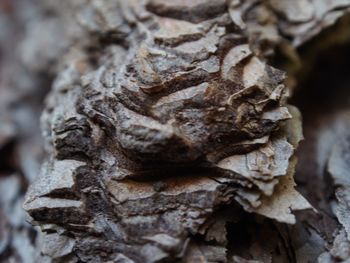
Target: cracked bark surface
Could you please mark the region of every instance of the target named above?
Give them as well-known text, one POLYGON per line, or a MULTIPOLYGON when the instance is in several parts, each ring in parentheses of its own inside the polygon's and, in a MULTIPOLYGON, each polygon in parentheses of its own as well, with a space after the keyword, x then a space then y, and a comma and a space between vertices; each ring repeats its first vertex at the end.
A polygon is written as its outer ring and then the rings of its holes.
MULTIPOLYGON (((226 205, 233 206, 237 201, 245 210, 290 223, 296 222, 291 210, 310 208, 309 204, 294 190, 291 167, 288 162, 299 140, 293 132, 284 131, 281 122, 292 117, 285 103, 287 92, 283 83, 284 73, 268 65, 254 54, 245 35, 232 21, 225 9, 226 2, 213 4, 205 1, 189 4, 162 2, 155 1, 143 4, 112 1, 108 3, 94 2, 79 16, 82 22, 96 37, 88 36, 86 45, 95 46, 93 54, 78 46, 68 56, 65 66, 55 82, 42 119, 48 147, 52 155, 43 169, 43 173, 27 194, 25 209, 49 234, 45 237, 54 239, 55 244, 62 237, 81 260, 93 262, 113 260, 144 262, 176 261, 193 262, 203 259, 209 262, 226 262, 226 235, 208 236, 213 231, 210 222, 220 208, 226 205), (286 196, 281 203, 272 198, 274 189, 281 176, 287 177, 278 184, 286 190, 277 194, 286 196), (96 13, 103 17, 101 24, 94 20, 96 13), (108 14, 116 14, 123 10, 117 20, 108 14), (102 47, 94 41, 107 41, 102 47)), ((224 233, 226 222, 223 222, 214 231, 224 233)), ((64 249, 58 256, 64 256, 69 250, 64 249)))
MULTIPOLYGON (((269 65, 278 47, 292 57, 293 50, 334 22, 348 10, 349 1, 324 1, 320 3, 304 1, 252 1, 153 1, 75 1, 73 5, 50 1, 44 4, 57 12, 57 19, 67 31, 61 31, 65 43, 52 41, 56 55, 49 52, 35 64, 36 52, 41 53, 32 34, 25 46, 35 48, 24 52, 24 60, 36 70, 45 70, 53 59, 57 62, 52 70, 56 77, 46 101, 41 121, 48 157, 37 180, 30 187, 24 204, 33 224, 39 225, 43 233, 42 262, 299 262, 306 253, 305 260, 314 261, 324 250, 316 251, 307 248, 323 241, 312 229, 297 223, 293 211, 313 208, 296 190, 293 177, 296 161, 295 152, 302 137, 300 112, 286 102, 292 90, 283 71, 269 65), (298 235, 307 231, 312 234, 301 235, 306 239, 299 244, 298 235), (284 224, 297 224, 294 229, 284 224)), ((337 236, 329 253, 323 253, 318 260, 348 259, 346 249, 339 251, 337 243, 346 248, 347 214, 346 184, 342 181, 342 186, 335 191, 339 205, 335 213, 344 227, 337 236)), ((335 178, 344 177, 338 167, 340 147, 330 156, 329 169, 335 178)), ((40 23, 50 33, 50 24, 40 23)))

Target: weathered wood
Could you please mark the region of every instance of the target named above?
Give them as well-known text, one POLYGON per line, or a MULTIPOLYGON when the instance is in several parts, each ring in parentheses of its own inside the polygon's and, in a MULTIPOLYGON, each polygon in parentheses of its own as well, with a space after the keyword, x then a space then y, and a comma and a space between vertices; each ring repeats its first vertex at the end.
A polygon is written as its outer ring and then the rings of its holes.
MULTIPOLYGON (((263 262, 295 262, 301 254, 294 247, 298 233, 306 230, 302 226, 291 235, 285 224, 297 223, 293 211, 313 208, 296 190, 294 181, 295 151, 302 137, 300 114, 296 108, 286 103, 292 87, 286 86, 285 72, 270 65, 269 61, 276 55, 276 49, 293 50, 336 21, 350 6, 350 1, 328 1, 322 4, 305 0, 293 1, 209 1, 205 0, 93 1, 80 0, 72 3, 45 2, 45 7, 58 13, 55 17, 62 27, 37 22, 37 28, 44 27, 43 34, 56 32, 63 41, 58 43, 56 38, 48 38, 53 49, 36 61, 34 54, 41 54, 41 47, 33 37, 36 31, 31 32, 23 48, 23 61, 36 72, 48 69, 56 75, 42 115, 42 126, 48 157, 37 180, 29 188, 24 206, 31 218, 32 223, 40 226, 43 233, 43 260, 62 262, 247 262, 254 259, 263 262)), ((320 256, 320 260, 338 258, 346 259, 346 252, 337 250, 336 244, 346 244, 347 214, 346 188, 342 187, 336 191, 339 204, 336 214, 344 228, 337 237, 331 253, 320 256)), ((339 165, 331 158, 329 163, 332 175, 336 178, 342 177, 342 171, 338 172, 339 165)), ((315 260, 322 252, 307 259, 315 260)), ((302 244, 315 242, 311 238, 302 244)))

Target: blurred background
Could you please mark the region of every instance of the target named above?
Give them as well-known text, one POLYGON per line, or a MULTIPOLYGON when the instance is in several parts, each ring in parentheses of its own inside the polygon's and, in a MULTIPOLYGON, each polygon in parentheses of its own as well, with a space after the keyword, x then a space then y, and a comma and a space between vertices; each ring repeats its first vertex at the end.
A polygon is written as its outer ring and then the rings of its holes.
POLYGON ((26 222, 26 215, 22 208, 22 204, 27 187, 39 173, 41 160, 44 158, 39 121, 45 95, 49 91, 53 78, 53 74, 58 59, 68 46, 66 32, 63 19, 59 13, 64 5, 57 1, 23 0, 0 0, 0 262, 38 262, 39 252, 36 248, 39 242, 37 230, 26 222))

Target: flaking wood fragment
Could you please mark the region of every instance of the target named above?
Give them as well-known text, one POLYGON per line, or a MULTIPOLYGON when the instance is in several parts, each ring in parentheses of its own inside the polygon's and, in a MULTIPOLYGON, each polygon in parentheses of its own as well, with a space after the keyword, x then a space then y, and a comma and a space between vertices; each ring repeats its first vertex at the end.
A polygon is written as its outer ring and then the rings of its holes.
POLYGON ((337 20, 350 11, 350 0, 297 0, 293 1, 285 0, 249 0, 245 1, 241 0, 229 0, 229 12, 232 19, 238 28, 246 29, 252 46, 255 52, 264 56, 273 56, 276 46, 293 46, 298 47, 314 37, 328 27, 336 23, 337 20))

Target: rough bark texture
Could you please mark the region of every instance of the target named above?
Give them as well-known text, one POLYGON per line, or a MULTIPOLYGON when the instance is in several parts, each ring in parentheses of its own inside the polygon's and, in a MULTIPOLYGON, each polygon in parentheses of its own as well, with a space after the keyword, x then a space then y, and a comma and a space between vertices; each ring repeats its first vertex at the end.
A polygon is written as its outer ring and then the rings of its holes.
MULTIPOLYGON (((204 0, 94 1, 79 0, 72 3, 45 1, 39 5, 36 18, 31 19, 33 26, 26 30, 28 37, 21 44, 22 63, 31 69, 30 78, 35 79, 39 72, 56 75, 41 119, 47 157, 39 177, 29 188, 24 206, 32 222, 42 230, 41 244, 31 245, 33 262, 317 262, 330 262, 349 259, 349 208, 347 164, 347 114, 332 126, 330 133, 338 132, 343 140, 319 150, 319 169, 326 163, 333 183, 329 190, 335 193, 334 217, 328 204, 326 212, 318 212, 296 191, 293 176, 296 163, 295 151, 302 137, 300 112, 286 102, 295 85, 295 65, 299 62, 295 50, 347 12, 350 2, 344 1, 208 1, 204 0), (285 72, 270 65, 278 50, 291 60, 283 65, 290 77, 287 81, 285 72), (293 211, 309 209, 309 213, 302 213, 297 222, 293 211)), ((3 247, 9 257, 16 257, 7 243, 3 247)), ((0 237, 10 233, 0 227, 0 237)), ((325 208, 316 202, 311 202, 318 209, 325 208)), ((300 187, 306 196, 310 190, 300 187)), ((17 257, 26 262, 25 256, 17 257)))
POLYGON ((296 222, 290 211, 311 207, 295 190, 292 175, 294 162, 288 163, 299 140, 298 134, 289 128, 293 123, 282 125, 281 121, 292 118, 285 103, 288 92, 283 84, 284 73, 268 65, 252 51, 245 33, 231 20, 225 1, 214 2, 206 1, 184 2, 153 1, 147 2, 110 1, 106 2, 94 1, 83 8, 79 18, 88 31, 85 43, 79 43, 67 56, 64 67, 55 81, 42 120, 48 150, 52 155, 44 166, 41 176, 28 193, 25 208, 36 222, 47 232, 44 252, 55 258, 66 256, 72 251, 83 261, 93 262, 122 260, 133 262, 195 261, 225 262, 231 259, 227 257, 226 222, 237 220, 236 202, 246 210, 289 223, 296 222), (220 218, 220 210, 229 214, 220 218))

